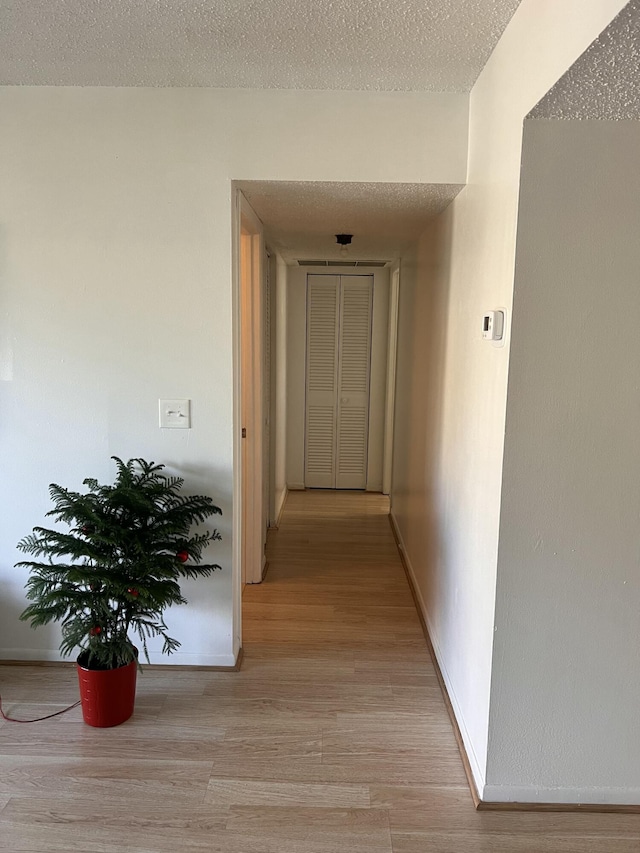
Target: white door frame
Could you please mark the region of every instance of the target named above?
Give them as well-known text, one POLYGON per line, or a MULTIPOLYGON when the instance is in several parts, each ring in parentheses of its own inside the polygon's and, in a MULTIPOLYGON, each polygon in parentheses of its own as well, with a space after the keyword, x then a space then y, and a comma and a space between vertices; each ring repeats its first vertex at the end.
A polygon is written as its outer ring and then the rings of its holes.
POLYGON ((263 256, 264 245, 262 224, 240 191, 233 190, 233 330, 234 336, 233 359, 233 406, 234 424, 233 447, 233 572, 234 652, 238 651, 241 644, 241 602, 244 583, 259 583, 263 577, 265 533, 262 529, 265 506, 263 498, 264 410, 263 400, 264 336, 263 256), (246 268, 248 247, 250 270, 243 269, 243 245, 246 268), (243 291, 243 279, 250 291, 243 291), (246 438, 242 438, 242 428, 246 429, 246 438), (243 361, 248 375, 243 376, 243 361))
POLYGON ((393 408, 395 401, 399 286, 397 275, 392 287, 394 270, 399 269, 399 262, 395 261, 387 268, 366 267, 335 267, 328 270, 314 266, 291 266, 288 270, 288 312, 289 326, 287 330, 287 384, 290 392, 287 407, 287 485, 290 490, 304 489, 304 441, 299 439, 305 433, 305 401, 304 396, 305 374, 306 333, 297 333, 294 329, 303 328, 306 319, 306 278, 308 274, 351 275, 355 272, 374 275, 374 327, 376 322, 375 316, 375 302, 380 276, 388 276, 389 304, 381 334, 384 338, 383 346, 386 351, 386 361, 377 373, 382 398, 379 417, 384 420, 378 453, 382 452, 382 466, 374 480, 368 471, 368 489, 387 493, 392 476, 393 449, 393 408))
POLYGON ((383 453, 383 479, 382 490, 385 495, 390 495, 392 484, 393 449, 396 377, 399 296, 400 278, 400 264, 397 260, 390 270, 389 311, 389 323, 387 357, 387 374, 385 408, 385 419, 383 453))
POLYGON ((268 358, 267 357, 267 345, 265 341, 265 371, 268 371, 268 382, 265 378, 265 422, 269 419, 265 437, 265 501, 266 523, 268 528, 277 527, 275 506, 276 434, 276 357, 277 337, 276 282, 277 278, 275 252, 267 246, 265 250, 265 309, 269 299, 268 311, 265 310, 265 335, 269 335, 268 358))

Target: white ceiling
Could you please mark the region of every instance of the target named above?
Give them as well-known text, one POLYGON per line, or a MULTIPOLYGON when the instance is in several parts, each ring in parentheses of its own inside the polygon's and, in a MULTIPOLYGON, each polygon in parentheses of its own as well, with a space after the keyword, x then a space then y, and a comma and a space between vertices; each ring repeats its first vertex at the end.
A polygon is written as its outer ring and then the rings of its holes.
MULTIPOLYGON (((521 0, 0 0, 0 85, 145 86, 201 86, 214 87, 468 92, 521 0)), ((354 233, 351 259, 384 260, 396 257, 421 233, 427 221, 446 207, 460 190, 461 185, 367 184, 247 182, 242 189, 265 224, 267 237, 287 260, 339 257, 334 235, 339 232, 354 233)))
POLYGON ((188 86, 310 89, 469 91, 521 0, 0 0, 0 85, 159 86, 188 86))
MULTIPOLYGON (((521 0, 0 0, 0 85, 197 86, 255 88, 469 91, 521 0)), ((266 226, 267 238, 289 260, 340 257, 334 234, 342 232, 355 234, 349 257, 374 260, 395 258, 423 231, 426 222, 449 204, 462 187, 453 185, 244 182, 241 188, 266 226)), ((566 118, 640 118, 640 0, 632 0, 612 23, 531 113, 531 117, 566 118)))
POLYGON ((265 233, 269 245, 278 250, 288 262, 300 259, 340 259, 340 253, 334 236, 339 233, 350 233, 354 235, 348 256, 351 260, 389 260, 397 257, 420 235, 429 220, 446 208, 463 187, 458 185, 367 183, 245 181, 237 184, 265 226, 265 233))

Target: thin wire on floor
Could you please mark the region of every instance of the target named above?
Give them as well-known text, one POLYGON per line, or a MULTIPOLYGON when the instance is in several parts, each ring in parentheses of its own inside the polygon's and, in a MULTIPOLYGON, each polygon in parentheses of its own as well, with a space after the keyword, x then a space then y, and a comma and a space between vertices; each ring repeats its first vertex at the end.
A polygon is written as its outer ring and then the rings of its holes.
POLYGON ((45 716, 28 720, 19 719, 8 716, 5 714, 2 708, 2 698, 0 695, 0 716, 5 720, 9 722, 22 723, 33 723, 43 721, 58 716, 67 712, 78 706, 80 704, 80 700, 61 710, 45 716))

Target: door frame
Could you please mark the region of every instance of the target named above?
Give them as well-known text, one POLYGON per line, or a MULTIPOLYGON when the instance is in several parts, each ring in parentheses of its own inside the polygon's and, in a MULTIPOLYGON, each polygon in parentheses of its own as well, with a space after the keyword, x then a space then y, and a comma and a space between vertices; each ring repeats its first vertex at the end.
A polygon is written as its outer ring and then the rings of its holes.
POLYGON ((287 485, 289 490, 304 490, 304 484, 305 382, 306 336, 306 290, 307 274, 349 275, 360 274, 374 276, 374 307, 378 283, 382 274, 388 282, 389 293, 388 316, 383 329, 385 348, 392 347, 387 353, 387 366, 383 371, 384 397, 381 412, 384 419, 382 435, 382 465, 381 476, 372 482, 368 475, 367 490, 382 490, 386 495, 384 475, 392 470, 393 411, 388 415, 390 405, 395 405, 399 279, 395 279, 397 287, 392 287, 393 273, 399 265, 397 259, 383 267, 360 267, 336 266, 329 269, 315 265, 307 266, 303 264, 288 268, 287 386, 289 390, 287 406, 287 485))
POLYGON ((262 580, 264 565, 264 545, 266 533, 262 532, 264 511, 263 487, 264 471, 264 406, 263 402, 264 322, 263 271, 264 240, 262 223, 240 191, 234 188, 232 192, 232 253, 233 275, 232 324, 234 336, 233 359, 233 516, 232 530, 233 542, 232 567, 233 577, 234 649, 236 654, 241 645, 241 611, 242 591, 245 583, 257 583, 262 580), (248 239, 250 252, 250 271, 243 268, 243 247, 247 250, 248 239), (246 428, 246 438, 242 438, 242 428, 246 428), (247 375, 243 377, 243 359, 247 375), (248 292, 244 292, 244 285, 248 285, 248 292))
POLYGON ((393 460, 393 449, 397 363, 398 323, 400 283, 400 264, 399 259, 390 267, 388 340, 387 351, 387 373, 385 407, 385 419, 383 445, 383 467, 382 490, 384 495, 390 495, 392 486, 393 460))
POLYGON ((264 303, 265 307, 264 326, 264 362, 265 378, 263 399, 265 407, 264 418, 265 427, 264 462, 265 472, 264 493, 266 522, 267 529, 276 527, 275 490, 276 407, 275 403, 276 395, 276 261, 275 252, 265 243, 264 256, 264 303))
MULTIPOLYGON (((305 454, 304 483, 307 488, 316 488, 366 490, 370 481, 371 457, 369 453, 372 405, 375 398, 371 383, 374 351, 374 274, 354 269, 350 274, 321 271, 307 274, 306 281, 305 409, 305 454), (344 356, 344 346, 348 341, 345 329, 349 319, 347 312, 348 297, 355 295, 360 300, 363 296, 368 305, 366 353, 366 390, 342 390, 342 368, 344 356), (329 299, 334 316, 332 335, 320 358, 320 364, 325 368, 327 356, 332 353, 333 372, 331 388, 310 388, 314 315, 312 293, 321 294, 321 300, 329 299), (324 410, 331 410, 333 424, 331 458, 331 471, 315 472, 309 470, 312 410, 319 406, 324 410), (363 465, 359 473, 341 471, 340 465, 343 416, 355 411, 366 412, 361 432, 363 465), (353 405, 351 397, 358 401, 353 405)), ((319 310, 323 329, 329 305, 325 300, 319 310)), ((377 422, 383 424, 384 410, 377 422)), ((323 447, 324 453, 328 453, 328 447, 323 447)), ((323 426, 323 435, 328 435, 323 426)))

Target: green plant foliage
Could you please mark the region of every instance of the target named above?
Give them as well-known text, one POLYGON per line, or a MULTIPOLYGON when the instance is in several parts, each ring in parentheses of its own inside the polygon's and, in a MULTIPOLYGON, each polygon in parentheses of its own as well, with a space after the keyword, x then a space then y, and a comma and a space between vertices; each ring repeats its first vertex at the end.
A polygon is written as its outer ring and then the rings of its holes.
POLYGON ((60 621, 62 629, 61 653, 66 656, 79 647, 89 668, 108 669, 128 664, 138 656, 130 632, 138 636, 148 662, 147 639, 158 635, 164 639, 163 653, 174 652, 181 644, 169 636, 162 616, 168 606, 187 603, 180 590, 179 579, 210 576, 220 565, 199 563, 206 544, 221 538, 217 530, 202 530, 192 535, 191 528, 222 512, 208 497, 182 495, 183 478, 163 476, 164 466, 138 458, 125 462, 114 456, 117 469, 114 485, 100 485, 94 478, 83 480, 89 491, 83 494, 52 484, 49 491, 55 507, 46 514, 69 526, 69 532, 37 527, 17 545, 19 549, 37 559, 15 564, 31 571, 26 586, 29 605, 19 617, 34 627, 60 621))

